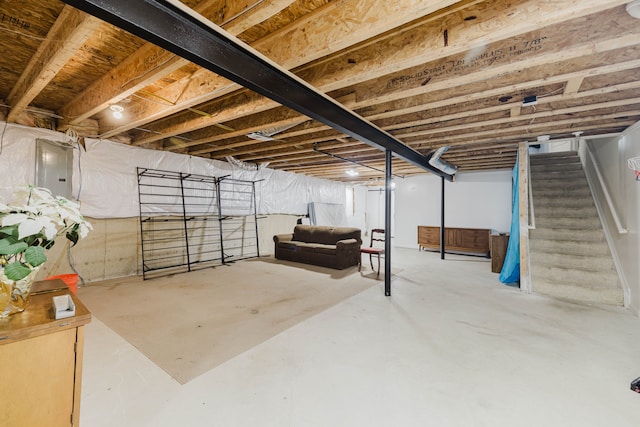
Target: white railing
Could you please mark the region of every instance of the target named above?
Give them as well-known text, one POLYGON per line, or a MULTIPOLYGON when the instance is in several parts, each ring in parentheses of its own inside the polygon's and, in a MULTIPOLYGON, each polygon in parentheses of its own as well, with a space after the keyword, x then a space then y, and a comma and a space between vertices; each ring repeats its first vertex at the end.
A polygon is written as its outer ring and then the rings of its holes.
POLYGON ((536 229, 535 221, 534 202, 533 204, 532 187, 531 173, 530 160, 530 155, 527 149, 526 162, 527 160, 527 168, 528 196, 529 216, 529 220, 528 229, 536 229))
POLYGON ((622 226, 617 210, 612 200, 605 182, 599 169, 599 167, 594 157, 589 144, 585 142, 585 151, 594 170, 600 187, 607 203, 607 205, 611 214, 619 234, 627 234, 628 230, 622 226))

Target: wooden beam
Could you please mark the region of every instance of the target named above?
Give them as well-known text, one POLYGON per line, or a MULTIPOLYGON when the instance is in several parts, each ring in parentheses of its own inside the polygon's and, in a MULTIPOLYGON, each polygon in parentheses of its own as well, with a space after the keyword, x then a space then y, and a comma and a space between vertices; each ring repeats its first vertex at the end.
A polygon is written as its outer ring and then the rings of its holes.
MULTIPOLYGON (((511 117, 473 122, 448 126, 441 126, 430 129, 415 131, 400 131, 393 134, 400 138, 407 138, 417 136, 424 136, 449 132, 459 133, 458 131, 469 129, 476 129, 481 127, 501 125, 528 120, 530 121, 537 120, 544 118, 550 118, 582 112, 591 112, 593 115, 593 110, 613 108, 632 105, 640 103, 640 98, 631 98, 593 104, 547 111, 538 111, 516 117, 511 117)), ((552 123, 558 123, 557 120, 552 123)))
MULTIPOLYGON (((354 52, 355 64, 350 61, 340 61, 330 68, 332 72, 328 73, 325 65, 318 67, 310 79, 305 72, 300 74, 304 79, 323 91, 333 90, 377 77, 381 74, 420 65, 447 55, 464 52, 477 46, 532 31, 537 26, 533 22, 544 22, 549 25, 610 8, 623 3, 621 0, 599 1, 593 0, 581 2, 577 6, 574 1, 563 0, 558 4, 541 6, 539 2, 531 0, 516 2, 501 0, 495 4, 495 10, 502 10, 501 14, 485 13, 486 25, 478 23, 470 25, 460 16, 447 16, 443 18, 442 25, 446 24, 451 34, 456 33, 455 43, 451 40, 446 48, 442 46, 441 26, 431 22, 424 27, 419 27, 387 37, 383 42, 392 44, 389 49, 382 49, 380 44, 365 47, 357 56, 354 52), (521 13, 523 8, 529 12, 521 13), (368 68, 371 74, 365 73, 368 68)), ((161 129, 155 129, 162 135, 146 137, 137 141, 141 143, 199 129, 211 125, 213 119, 200 117, 188 122, 173 123, 167 119, 167 125, 161 129)), ((194 88, 199 88, 198 103, 214 97, 206 94, 219 89, 219 85, 212 86, 214 81, 210 75, 206 79, 194 81, 194 88)), ((277 62, 288 67, 292 66, 294 57, 308 55, 304 52, 290 51, 286 60, 271 57, 277 62)), ((102 135, 106 137, 149 122, 142 118, 132 120, 131 124, 102 135)), ((160 106, 150 106, 146 113, 154 120, 178 110, 162 112, 160 106)), ((229 111, 222 115, 215 116, 213 120, 225 121, 239 116, 235 112, 229 111)), ((326 46, 324 42, 313 39, 307 33, 306 38, 308 45, 326 46)), ((381 16, 377 19, 387 20, 390 16, 381 16)), ((349 22, 349 20, 333 19, 337 22, 349 22)), ((243 111, 252 111, 251 107, 243 107, 243 111)), ((168 99, 175 99, 170 96, 163 96, 168 99)), ((267 108, 273 108, 276 104, 272 104, 267 108)), ((258 50, 264 51, 256 44, 258 50)))
MULTIPOLYGON (((432 123, 443 123, 459 118, 464 118, 468 120, 467 124, 445 127, 441 126, 435 129, 416 132, 406 132, 396 133, 396 137, 406 138, 418 135, 424 136, 444 132, 456 132, 462 130, 509 123, 514 123, 521 120, 530 120, 589 111, 595 109, 615 108, 640 102, 640 98, 632 98, 595 104, 587 104, 583 106, 531 113, 520 116, 489 120, 471 120, 474 115, 479 115, 504 109, 508 109, 511 104, 472 111, 468 111, 442 116, 438 116, 423 120, 402 123, 398 125, 380 126, 388 132, 398 127, 408 127, 424 125, 432 123)), ((211 147, 192 152, 196 155, 208 152, 214 152, 257 144, 253 141, 246 141, 227 145, 223 144, 216 147, 211 147)), ((235 153, 240 155, 247 151, 256 152, 289 147, 293 144, 304 144, 309 141, 303 141, 288 142, 274 146, 253 147, 235 153)), ((618 91, 624 89, 640 87, 640 82, 630 82, 619 86, 607 88, 606 91, 618 91)), ((587 91, 566 97, 568 99, 578 99, 585 96, 603 93, 599 88, 593 91, 587 91)), ((540 105, 565 99, 563 94, 540 99, 540 105)), ((279 138, 288 138, 289 134, 285 133, 281 134, 279 138)), ((326 127, 317 127, 321 130, 326 127)))
POLYGON ((584 75, 578 75, 568 80, 564 90, 564 94, 566 95, 570 95, 578 93, 580 86, 581 86, 584 79, 584 75))
MULTIPOLYGON (((163 77, 190 63, 150 43, 146 43, 141 48, 112 70, 85 90, 61 109, 60 114, 68 118, 68 122, 75 125, 87 119, 115 103, 154 83, 163 77)), ((295 0, 271 0, 267 1, 255 0, 240 2, 221 2, 217 0, 208 0, 198 5, 195 10, 204 13, 212 7, 218 6, 222 13, 211 13, 212 19, 221 24, 224 29, 233 34, 238 34, 250 27, 259 23, 277 13, 291 4, 295 0)), ((164 99, 175 99, 170 96, 164 99)))
MULTIPOLYGON (((400 2, 388 2, 372 4, 371 0, 344 0, 338 3, 332 2, 285 27, 251 44, 251 46, 285 69, 291 69, 324 56, 329 55, 356 43, 364 41, 376 35, 456 3, 457 0, 441 0, 430 2, 419 0, 404 0, 400 2), (282 44, 283 39, 288 41, 282 44)), ((192 76, 188 91, 176 86, 164 89, 157 93, 161 98, 176 100, 176 105, 171 107, 154 104, 147 104, 127 124, 103 133, 100 137, 107 138, 130 129, 170 115, 189 107, 193 107, 223 94, 227 94, 240 87, 219 76, 205 70, 200 70, 192 76)), ((272 106, 277 105, 271 101, 272 106)))
MULTIPOLYGON (((479 92, 470 96, 451 97, 441 100, 429 101, 427 97, 420 97, 428 103, 403 109, 392 104, 380 104, 386 111, 382 113, 363 114, 367 119, 372 120, 384 118, 390 118, 416 112, 420 110, 442 111, 443 107, 464 104, 470 104, 474 101, 487 98, 484 92, 479 92)), ((432 123, 446 122, 458 118, 467 118, 471 121, 473 116, 506 110, 517 110, 517 115, 511 114, 514 119, 520 115, 521 103, 517 103, 506 103, 501 105, 484 108, 480 108, 442 115, 436 115, 427 119, 388 125, 380 121, 375 123, 387 131, 399 128, 432 123)), ((640 80, 598 88, 568 95, 564 94, 552 95, 540 98, 538 102, 538 106, 555 102, 586 98, 611 93, 617 93, 640 88, 640 80)), ((280 140, 325 130, 330 128, 317 123, 302 130, 286 131, 279 135, 280 140)), ((219 141, 224 141, 229 134, 223 133, 216 136, 191 142, 186 146, 193 146, 208 142, 219 141)), ((609 65, 602 67, 598 67, 590 72, 590 76, 600 75, 611 69, 609 65)), ((238 148, 251 145, 251 141, 246 141, 232 144, 231 148, 238 148)), ((638 61, 632 61, 632 64, 624 64, 622 68, 632 67, 640 64, 638 61)), ((553 81, 562 82, 566 75, 554 76, 553 81)), ((219 148, 211 148, 211 152, 226 149, 227 145, 221 144, 219 148)), ((493 88, 495 92, 505 93, 506 88, 493 88)), ((255 151, 255 146, 241 151, 239 153, 255 151)), ((287 143, 275 148, 284 148, 292 144, 287 143)), ((521 89, 520 84, 507 88, 521 89)), ((477 126, 484 126, 483 122, 479 121, 477 126)), ((295 143, 305 143, 304 139, 295 143)), ((524 83, 523 86, 529 86, 529 83, 524 83)))
POLYGON ((7 101, 11 107, 7 121, 12 122, 50 82, 67 63, 70 59, 102 23, 100 20, 75 9, 71 6, 65 5, 58 18, 49 31, 46 38, 39 47, 8 96, 7 101))
POLYGON ((451 181, 450 175, 435 167, 424 156, 330 98, 237 39, 217 27, 179 1, 172 0, 169 8, 160 0, 149 0, 143 4, 133 5, 126 0, 113 0, 108 5, 101 0, 63 0, 138 36, 156 43, 175 53, 185 57, 248 88, 349 135, 354 138, 385 151, 388 157, 394 155, 451 181))
POLYGON ((451 135, 432 140, 427 144, 416 141, 407 144, 421 150, 429 149, 430 150, 442 146, 463 146, 480 141, 498 141, 513 138, 517 138, 522 139, 522 132, 530 133, 532 142, 536 136, 540 134, 542 129, 545 133, 551 132, 555 134, 570 134, 577 130, 583 131, 626 127, 635 123, 640 117, 640 110, 624 113, 613 113, 601 116, 586 118, 580 121, 574 120, 566 120, 545 124, 534 124, 516 127, 509 127, 485 131, 472 132, 467 134, 451 135), (629 116, 629 119, 620 120, 621 118, 629 116))
POLYGON ((529 242, 529 205, 528 201, 529 175, 529 161, 528 144, 525 142, 520 142, 518 150, 518 181, 519 227, 520 277, 520 290, 526 293, 531 293, 532 289, 530 267, 529 242))
MULTIPOLYGON (((533 79, 525 82, 496 88, 471 94, 463 95, 432 102, 424 106, 413 106, 412 108, 398 111, 407 112, 427 108, 442 108, 443 106, 466 102, 471 102, 478 99, 501 95, 508 91, 523 90, 553 83, 563 83, 576 76, 585 76, 585 71, 581 70, 552 76, 549 65, 563 56, 578 56, 594 50, 593 43, 584 43, 574 48, 542 56, 534 61, 540 66, 547 68, 545 76, 538 77, 537 73, 532 74, 533 79)), ((432 84, 427 88, 413 89, 397 92, 393 99, 401 97, 427 99, 429 93, 446 88, 452 88, 467 84, 471 81, 485 81, 489 78, 503 76, 507 69, 499 67, 492 67, 475 74, 457 76, 432 84)), ((611 64, 593 69, 586 72, 589 76, 615 72, 638 67, 638 60, 633 60, 615 64, 611 64)), ((625 35, 620 40, 615 33, 613 39, 605 39, 598 43, 598 49, 609 49, 635 42, 640 35, 640 30, 637 30, 637 34, 625 35)), ((373 105, 389 103, 390 95, 358 101, 352 108, 369 110, 373 105)), ((371 115, 365 114, 368 119, 373 120, 393 114, 398 109, 386 107, 385 112, 371 115)), ((512 71, 525 64, 515 63, 507 64, 508 69, 512 71)), ((225 110, 224 115, 233 115, 239 111, 225 110)), ((260 112, 270 106, 260 103, 260 112)), ((384 86, 386 80, 380 80, 377 85, 384 86)), ((247 106, 243 106, 244 111, 250 111, 247 106)), ((159 137, 150 137, 154 139, 159 137)))
MULTIPOLYGON (((486 90, 455 96, 446 96, 441 99, 433 100, 433 94, 429 92, 405 99, 412 101, 410 106, 401 105, 403 100, 371 105, 355 105, 354 109, 367 108, 367 116, 371 121, 399 114, 406 114, 421 111, 427 108, 432 109, 437 109, 448 106, 463 103, 472 103, 477 100, 499 96, 517 91, 523 91, 556 83, 561 83, 583 73, 581 70, 577 72, 561 72, 555 75, 547 75, 543 78, 537 77, 516 83, 500 84, 486 90)), ((634 59, 626 61, 621 61, 610 64, 590 68, 588 72, 590 77, 600 76, 634 69, 640 67, 640 60, 634 59)), ((584 91, 574 95, 565 95, 571 99, 588 96, 614 92, 618 91, 604 87, 591 90, 588 94, 584 91)), ((624 86, 628 84, 632 85, 636 82, 623 83, 620 89, 632 88, 637 86, 624 86)), ((543 97, 538 102, 546 102, 549 97, 543 97)), ((556 95, 559 97, 564 95, 556 95)))
MULTIPOLYGON (((380 94, 376 94, 376 87, 380 88, 378 81, 367 86, 360 84, 357 88, 358 101, 353 108, 361 108, 366 106, 424 94, 426 91, 433 92, 467 84, 476 83, 518 72, 525 73, 535 67, 543 69, 552 64, 565 62, 570 59, 574 59, 617 50, 621 48, 637 46, 640 35, 640 28, 623 35, 614 34, 613 37, 602 36, 607 38, 599 42, 582 43, 560 50, 554 50, 549 53, 543 53, 530 56, 515 62, 508 62, 501 64, 497 60, 489 67, 478 67, 475 71, 463 73, 453 78, 446 77, 439 81, 429 82, 427 86, 422 86, 417 82, 410 86, 406 85, 400 88, 388 89, 380 94)), ((544 72, 541 78, 532 73, 530 78, 526 78, 531 88, 540 85, 547 85, 555 81, 552 73, 544 72)), ((585 75, 585 70, 579 70, 572 73, 576 75, 585 75)))

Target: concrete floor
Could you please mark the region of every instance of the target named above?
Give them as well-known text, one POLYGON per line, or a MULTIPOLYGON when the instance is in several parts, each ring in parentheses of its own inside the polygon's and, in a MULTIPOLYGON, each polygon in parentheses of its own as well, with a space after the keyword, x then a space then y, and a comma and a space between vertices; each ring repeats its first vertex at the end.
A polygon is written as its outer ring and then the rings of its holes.
POLYGON ((500 284, 487 259, 449 255, 442 262, 438 254, 398 248, 393 253, 394 278, 391 299, 383 295, 383 282, 293 327, 186 384, 179 384, 96 318, 87 326, 81 412, 81 427, 204 426, 303 426, 404 426, 512 426, 640 426, 640 395, 629 390, 630 381, 640 376, 640 319, 621 309, 574 304, 536 295, 524 295, 518 290, 500 284))

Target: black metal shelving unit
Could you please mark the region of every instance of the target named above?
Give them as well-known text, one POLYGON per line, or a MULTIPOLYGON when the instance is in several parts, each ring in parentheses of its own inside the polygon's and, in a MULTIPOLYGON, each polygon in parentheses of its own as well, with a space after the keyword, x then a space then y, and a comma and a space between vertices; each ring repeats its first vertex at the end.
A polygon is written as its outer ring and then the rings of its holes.
POLYGON ((249 181, 233 179, 228 176, 217 177, 143 168, 137 169, 140 213, 140 228, 142 255, 142 271, 144 279, 220 265, 243 259, 259 256, 258 229, 255 181, 249 181))

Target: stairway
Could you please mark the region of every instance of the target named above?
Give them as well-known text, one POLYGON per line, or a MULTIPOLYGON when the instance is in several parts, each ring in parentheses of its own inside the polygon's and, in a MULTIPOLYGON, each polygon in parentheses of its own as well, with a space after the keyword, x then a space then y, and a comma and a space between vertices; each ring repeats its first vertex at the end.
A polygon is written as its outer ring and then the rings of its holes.
POLYGON ((575 152, 535 154, 530 157, 532 192, 536 229, 530 230, 530 261, 533 292, 576 301, 623 306, 623 292, 579 157, 575 152))

